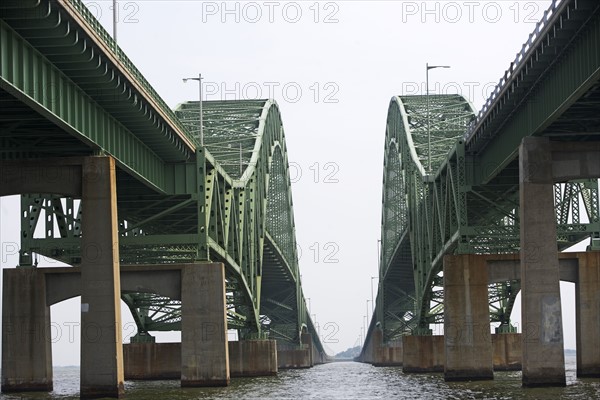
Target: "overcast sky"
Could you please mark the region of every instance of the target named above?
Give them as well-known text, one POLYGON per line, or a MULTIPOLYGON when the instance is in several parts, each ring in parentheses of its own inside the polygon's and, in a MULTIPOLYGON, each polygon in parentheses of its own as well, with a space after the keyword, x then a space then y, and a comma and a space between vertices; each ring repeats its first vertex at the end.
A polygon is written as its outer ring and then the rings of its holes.
MULTIPOLYGON (((180 79, 204 74, 206 100, 274 97, 281 108, 290 162, 297 238, 301 253, 300 265, 304 292, 319 325, 326 347, 332 354, 357 344, 373 282, 376 291, 378 271, 377 241, 380 236, 384 136, 387 107, 393 94, 422 94, 425 90, 425 63, 451 65, 450 69, 430 70, 430 90, 434 93, 463 93, 479 109, 551 1, 320 1, 215 2, 211 1, 119 1, 118 43, 170 106, 198 98, 198 86, 180 79)), ((54 364, 79 364, 79 330, 69 337, 68 322, 79 322, 79 299, 52 307, 52 319, 61 332, 56 337, 54 364)), ((15 267, 17 260, 8 247, 18 242, 18 199, 2 198, 1 215, 2 267, 15 267)), ((564 292, 565 347, 575 348, 574 311, 574 291, 564 292)), ((86 2, 108 31, 112 32, 111 1, 86 2)), ((129 314, 124 312, 125 335, 135 332, 129 314)), ((176 335, 162 335, 160 340, 172 340, 176 335)))

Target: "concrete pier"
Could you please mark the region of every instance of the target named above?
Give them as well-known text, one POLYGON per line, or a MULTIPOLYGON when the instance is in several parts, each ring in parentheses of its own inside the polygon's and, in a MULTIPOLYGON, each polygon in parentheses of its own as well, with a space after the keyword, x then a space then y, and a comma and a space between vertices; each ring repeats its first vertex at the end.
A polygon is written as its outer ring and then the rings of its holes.
POLYGON ((445 357, 444 344, 444 337, 440 335, 418 336, 412 335, 403 336, 403 372, 410 373, 444 372, 445 357))
POLYGON ((364 359, 360 360, 363 362, 369 363, 375 366, 402 366, 403 362, 403 349, 401 340, 383 344, 383 333, 380 327, 376 327, 371 334, 370 338, 363 354, 364 359))
MULTIPOLYGON (((126 380, 147 380, 180 379, 182 368, 181 358, 182 352, 181 343, 132 343, 124 345, 125 376, 126 380)), ((272 376, 278 373, 277 362, 276 342, 272 340, 248 340, 246 341, 228 341, 230 377, 239 377, 272 376)))
POLYGON ((560 290, 558 252, 556 242, 556 223, 553 193, 552 156, 549 138, 533 137, 525 137, 519 149, 520 188, 520 220, 522 311, 523 341, 522 382, 524 386, 566 386, 560 290))
POLYGON ((309 366, 314 366, 314 345, 312 339, 312 335, 309 333, 302 333, 301 336, 301 343, 308 349, 309 361, 309 366))
POLYGON ((488 280, 486 262, 485 258, 477 255, 446 255, 444 259, 444 328, 445 350, 445 381, 464 380, 480 380, 493 379, 492 346, 489 319, 488 292, 488 280))
POLYGON ((403 347, 401 341, 398 341, 385 344, 379 347, 372 365, 377 367, 392 366, 403 366, 403 347))
POLYGON ((578 280, 576 284, 576 331, 577 353, 577 377, 600 377, 600 252, 579 253, 578 280))
POLYGON ((2 370, 1 386, 2 392, 29 391, 53 391, 50 315, 49 308, 46 304, 46 287, 44 274, 33 268, 19 268, 17 269, 4 269, 3 274, 2 315, 2 370))
POLYGON ((229 356, 230 372, 232 377, 243 377, 266 376, 276 375, 278 371, 278 365, 276 345, 276 340, 243 340, 229 342, 229 356))
POLYGON ((514 371, 522 369, 522 338, 520 333, 501 333, 499 334, 492 334, 493 360, 493 367, 495 371, 514 371))
POLYGON ((223 263, 207 263, 205 264, 191 264, 183 267, 181 275, 182 307, 182 350, 181 387, 224 386, 229 385, 230 375, 228 350, 225 287, 225 275, 223 263))
POLYGON ((124 375, 126 380, 152 380, 175 379, 180 379, 181 375, 181 343, 131 343, 123 345, 124 361, 124 375))
POLYGON ((282 349, 278 349, 277 351, 278 369, 301 369, 313 367, 310 362, 311 358, 309 354, 308 349, 304 348, 286 348, 282 349))
POLYGON ((122 337, 120 295, 121 295, 120 281, 116 192, 115 161, 109 157, 88 157, 83 160, 82 173, 82 248, 81 277, 81 351, 80 394, 81 398, 121 397, 123 393, 124 372, 123 367, 122 337))

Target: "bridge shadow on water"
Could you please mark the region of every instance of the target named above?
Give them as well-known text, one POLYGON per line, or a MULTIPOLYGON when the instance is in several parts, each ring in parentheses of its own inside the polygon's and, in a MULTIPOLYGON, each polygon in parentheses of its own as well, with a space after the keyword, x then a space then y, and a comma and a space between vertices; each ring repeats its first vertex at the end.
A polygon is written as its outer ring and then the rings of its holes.
MULTIPOLYGON (((351 362, 325 364, 302 370, 284 370, 274 377, 248 378, 232 379, 230 386, 223 388, 206 388, 182 389, 178 380, 163 381, 128 381, 125 386, 127 399, 178 399, 182 400, 201 399, 341 399, 386 399, 390 398, 407 399, 523 399, 527 400, 584 399, 600 399, 600 379, 577 379, 575 356, 569 355, 566 358, 567 380, 567 388, 555 388, 523 389, 521 385, 521 372, 496 372, 494 381, 462 382, 445 382, 442 374, 403 374, 401 367, 374 367, 370 365, 351 362)), ((29 393, 6 395, 0 395, 0 400, 33 399, 77 399, 79 387, 79 367, 56 367, 54 371, 55 375, 55 391, 50 393, 29 393)))

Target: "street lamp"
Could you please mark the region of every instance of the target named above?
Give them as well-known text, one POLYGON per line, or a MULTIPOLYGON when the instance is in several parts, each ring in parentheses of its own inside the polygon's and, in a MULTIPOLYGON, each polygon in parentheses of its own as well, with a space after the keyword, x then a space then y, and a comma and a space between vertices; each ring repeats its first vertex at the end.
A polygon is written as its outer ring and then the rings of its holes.
POLYGON ((196 79, 196 77, 188 78, 183 78, 183 82, 185 83, 189 80, 199 81, 199 136, 200 144, 203 148, 204 146, 203 121, 203 116, 202 93, 202 76, 200 73, 196 79))
POLYGON ((117 0, 113 0, 113 38, 116 46, 117 40, 117 29, 118 15, 118 11, 117 6, 118 8, 117 0))
POLYGON ((428 173, 431 173, 431 149, 430 126, 430 113, 429 92, 429 70, 437 68, 450 68, 450 66, 440 66, 442 65, 435 66, 431 66, 426 62, 426 87, 427 117, 427 126, 428 148, 428 173))
POLYGON ((364 337, 366 341, 367 329, 365 321, 367 317, 368 316, 363 316, 363 325, 364 337))
POLYGON ((374 300, 373 283, 373 279, 378 279, 378 277, 371 277, 371 298, 372 314, 374 311, 374 300))
POLYGON ((367 328, 369 325, 369 315, 372 315, 369 312, 369 302, 372 301, 367 299, 366 301, 366 305, 367 321, 367 328))

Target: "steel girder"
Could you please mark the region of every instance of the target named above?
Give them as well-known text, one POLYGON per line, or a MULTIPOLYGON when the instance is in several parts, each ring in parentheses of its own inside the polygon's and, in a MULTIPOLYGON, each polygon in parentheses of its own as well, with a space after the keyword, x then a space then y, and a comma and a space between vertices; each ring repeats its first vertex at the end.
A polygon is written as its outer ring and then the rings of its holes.
POLYGON ((380 267, 380 283, 377 302, 377 317, 384 332, 384 340, 389 341, 409 330, 425 329, 429 323, 439 320, 440 310, 438 305, 430 307, 430 303, 437 298, 435 287, 439 286, 438 274, 431 267, 438 253, 448 251, 460 226, 466 224, 465 213, 464 194, 459 191, 459 180, 464 178, 464 154, 460 154, 460 138, 473 115, 472 106, 461 95, 431 95, 428 100, 426 96, 405 96, 391 98, 386 127, 383 191, 382 240, 380 267), (431 171, 425 170, 431 161, 431 171))
MULTIPOLYGON (((443 254, 460 253, 486 254, 519 252, 518 191, 518 145, 524 136, 535 135, 548 136, 557 141, 597 141, 600 125, 598 107, 600 96, 600 56, 598 52, 600 35, 600 4, 594 0, 564 0, 553 2, 498 84, 479 114, 471 117, 462 137, 458 136, 446 146, 432 147, 433 171, 425 171, 428 150, 420 126, 428 123, 427 117, 411 104, 414 100, 393 97, 389 110, 386 136, 379 288, 376 317, 383 328, 386 341, 406 332, 429 333, 429 323, 441 322, 443 314, 441 264, 443 254)), ((593 249, 600 245, 600 227, 597 180, 583 180, 554 185, 557 225, 557 248, 561 250, 589 237, 593 249)), ((519 288, 519 281, 490 285, 490 321, 500 322, 500 329, 511 329, 509 317, 519 288)), ((431 115, 430 125, 437 124, 437 116, 431 115)))
MULTIPOLYGON (((142 198, 127 192, 119 196, 120 242, 121 264, 148 264, 218 260, 226 264, 229 327, 239 329, 241 337, 270 337, 296 343, 303 326, 307 326, 308 317, 300 283, 287 155, 282 122, 276 102, 269 100, 253 101, 205 102, 206 150, 197 154, 198 179, 202 182, 197 193, 142 198), (229 159, 228 142, 234 146, 242 143, 242 167, 229 159)), ((81 234, 80 201, 72 199, 62 199, 57 196, 36 195, 22 197, 22 246, 26 254, 39 253, 74 265, 80 261, 79 244, 81 234), (43 225, 43 238, 35 237, 43 225)), ((179 330, 179 300, 166 301, 160 294, 130 293, 123 298, 133 312, 142 334, 150 330, 179 330)), ((180 105, 175 112, 192 133, 199 120, 189 117, 198 110, 197 102, 180 105)), ((235 161, 240 161, 238 147, 235 161)))
MULTIPOLYGON (((299 345, 301 329, 312 327, 302 292, 298 269, 287 155, 279 110, 273 101, 210 102, 205 104, 204 127, 207 140, 205 148, 198 146, 197 103, 185 103, 172 112, 80 1, 9 1, 0 4, 1 84, 0 142, 3 159, 102 154, 116 157, 121 262, 150 264, 213 260, 225 262, 229 328, 239 329, 241 338, 268 336, 299 345)), ((46 194, 22 196, 21 265, 34 265, 34 253, 72 264, 80 263, 80 200, 46 194)), ((126 293, 123 298, 132 311, 140 332, 179 329, 179 302, 153 293, 126 293)))
MULTIPOLYGON (((443 294, 442 259, 445 254, 488 254, 515 253, 519 251, 518 188, 512 179, 505 182, 498 180, 483 186, 475 184, 478 164, 473 157, 465 152, 463 133, 474 115, 472 106, 459 95, 430 96, 430 117, 424 109, 425 96, 404 96, 392 98, 387 117, 384 166, 380 268, 380 283, 377 300, 376 318, 383 330, 385 340, 390 341, 405 333, 428 334, 430 324, 443 323, 443 294), (432 172, 426 170, 428 151, 427 124, 430 123, 432 172)), ((597 233, 600 220, 598 206, 598 184, 595 179, 555 185, 555 201, 557 213, 557 248, 563 249, 597 233)), ((510 315, 520 287, 518 280, 490 285, 489 298, 491 322, 500 323, 501 329, 510 330, 510 315)))

